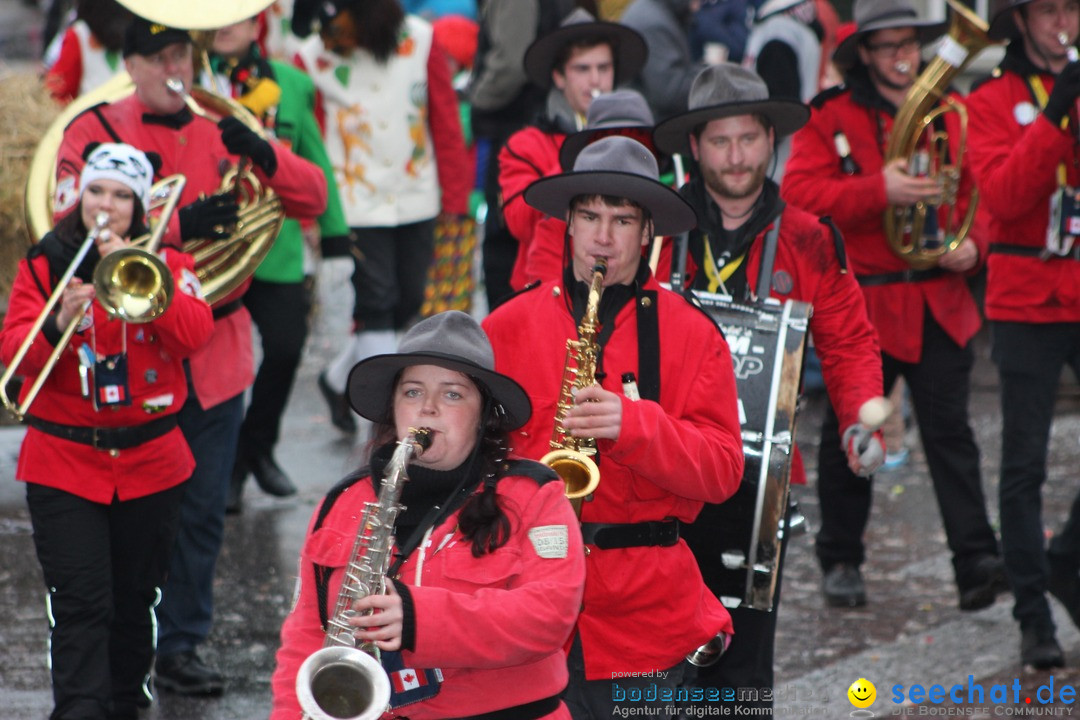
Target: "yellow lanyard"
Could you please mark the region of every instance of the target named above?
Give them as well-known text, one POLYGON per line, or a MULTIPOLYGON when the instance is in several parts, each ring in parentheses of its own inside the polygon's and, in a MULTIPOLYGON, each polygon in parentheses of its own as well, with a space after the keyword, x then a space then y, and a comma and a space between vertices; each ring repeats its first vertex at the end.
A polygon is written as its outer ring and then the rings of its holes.
MULTIPOLYGON (((1041 79, 1038 75, 1031 75, 1028 79, 1028 83, 1039 105, 1040 110, 1045 109, 1049 95, 1041 79)), ((1066 167, 1064 162, 1058 165, 1058 179, 1059 187, 1065 187, 1067 184, 1066 167)), ((1062 129, 1066 129, 1068 125, 1068 121, 1069 117, 1067 113, 1062 119, 1060 125, 1062 129)))
POLYGON ((731 276, 742 263, 745 257, 744 253, 730 262, 722 266, 718 266, 712 254, 708 236, 703 234, 705 272, 709 282, 707 291, 715 293, 731 276))

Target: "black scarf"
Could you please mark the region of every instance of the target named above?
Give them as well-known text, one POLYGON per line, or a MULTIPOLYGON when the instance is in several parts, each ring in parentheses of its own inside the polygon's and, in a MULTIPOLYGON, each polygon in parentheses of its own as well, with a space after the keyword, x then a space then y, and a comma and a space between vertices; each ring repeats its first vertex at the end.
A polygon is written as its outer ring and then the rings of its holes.
MULTIPOLYGON (((78 244, 61 238, 56 232, 50 232, 39 242, 29 249, 26 256, 30 261, 43 254, 48 260, 51 278, 58 279, 62 277, 74 259, 84 238, 80 239, 78 244)), ((96 245, 92 245, 74 275, 85 283, 92 283, 94 270, 100 258, 96 245)))
MULTIPOLYGON (((723 258, 730 261, 746 254, 755 238, 779 216, 786 205, 779 195, 779 188, 772 179, 766 177, 761 193, 757 199, 749 216, 743 224, 734 230, 724 230, 721 210, 707 191, 703 178, 697 172, 694 178, 682 188, 681 193, 697 211, 701 225, 700 229, 693 231, 690 252, 698 268, 693 285, 694 289, 707 289, 708 277, 704 270, 706 261, 704 242, 708 242, 711 255, 714 259, 723 258)), ((744 260, 726 282, 725 286, 732 297, 741 300, 750 300, 750 288, 747 276, 748 262, 744 260)))

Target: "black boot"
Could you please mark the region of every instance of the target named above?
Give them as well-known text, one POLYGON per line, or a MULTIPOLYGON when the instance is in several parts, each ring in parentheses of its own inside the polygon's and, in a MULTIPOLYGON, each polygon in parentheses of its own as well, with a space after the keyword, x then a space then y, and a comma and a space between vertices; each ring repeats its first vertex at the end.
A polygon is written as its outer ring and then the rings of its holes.
POLYGON ((260 488, 268 494, 278 497, 287 497, 295 494, 297 489, 285 473, 275 461, 270 451, 249 451, 246 457, 246 461, 260 488))
POLYGON ((858 567, 854 565, 845 563, 838 563, 826 571, 823 580, 823 592, 828 605, 834 607, 858 607, 866 605, 867 600, 864 582, 858 567))
POLYGON ((977 558, 961 576, 958 572, 959 598, 959 608, 964 611, 978 610, 992 605, 998 595, 1010 591, 1002 558, 996 555, 987 554, 977 558))
POLYGON ((193 649, 158 658, 155 664, 155 686, 161 690, 183 695, 202 695, 217 696, 222 694, 224 689, 224 681, 221 674, 204 663, 193 649))
POLYGON ((343 393, 337 393, 328 385, 324 373, 320 373, 317 381, 318 387, 329 407, 331 422, 336 428, 350 435, 356 433, 357 427, 346 397, 343 393))
POLYGON ((1021 650, 1021 657, 1023 665, 1029 665, 1039 670, 1044 670, 1056 667, 1064 667, 1065 661, 1063 651, 1056 639, 1053 627, 1043 627, 1038 626, 1022 629, 1021 650))

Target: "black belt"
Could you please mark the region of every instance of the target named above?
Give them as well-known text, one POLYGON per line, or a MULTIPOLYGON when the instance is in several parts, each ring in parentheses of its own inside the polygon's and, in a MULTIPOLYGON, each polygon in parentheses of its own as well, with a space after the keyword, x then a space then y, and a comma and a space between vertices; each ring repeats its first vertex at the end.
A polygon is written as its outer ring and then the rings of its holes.
POLYGON ((454 720, 534 720, 554 712, 560 705, 560 695, 554 695, 549 697, 512 707, 481 714, 463 717, 454 720))
POLYGON ((582 523, 581 528, 584 543, 603 549, 656 546, 671 546, 677 544, 679 536, 679 520, 666 520, 624 524, 592 523, 582 523))
POLYGON ((214 321, 216 321, 226 317, 238 311, 243 305, 242 299, 238 298, 223 305, 212 308, 212 316, 214 321))
POLYGON ((169 432, 178 425, 176 414, 171 414, 140 425, 124 427, 93 427, 64 425, 50 422, 34 416, 28 416, 27 421, 30 426, 45 433, 75 442, 91 446, 100 450, 120 450, 132 448, 159 437, 169 432))
POLYGON ((910 268, 896 272, 855 276, 858 283, 861 287, 878 286, 887 284, 919 282, 931 280, 945 275, 945 271, 940 268, 935 267, 927 269, 919 270, 910 268))
POLYGON ((1046 249, 1043 247, 1025 246, 1002 243, 991 243, 988 250, 993 253, 1026 257, 1033 257, 1045 260, 1064 259, 1080 261, 1080 246, 1075 247, 1068 253, 1064 255, 1049 253, 1044 256, 1046 249))

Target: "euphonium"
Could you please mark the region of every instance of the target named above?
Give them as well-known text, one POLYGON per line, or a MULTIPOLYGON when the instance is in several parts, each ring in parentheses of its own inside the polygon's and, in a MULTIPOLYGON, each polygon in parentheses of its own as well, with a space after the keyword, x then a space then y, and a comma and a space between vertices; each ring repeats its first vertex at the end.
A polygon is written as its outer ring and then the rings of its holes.
POLYGON ((991 42, 985 22, 974 13, 954 0, 946 0, 953 12, 951 25, 934 58, 914 82, 897 114, 884 154, 885 164, 897 159, 907 159, 910 175, 930 174, 941 182, 942 192, 936 202, 920 202, 912 206, 889 206, 884 213, 886 239, 892 251, 917 270, 935 266, 941 256, 957 247, 969 233, 973 221, 978 198, 977 191, 973 188, 964 218, 957 217, 956 205, 968 124, 966 108, 946 95, 950 82, 991 42), (956 112, 959 118, 960 138, 956 141, 953 162, 948 162, 950 139, 947 132, 934 128, 935 120, 949 112, 956 112), (946 206, 944 221, 939 222, 939 211, 946 206))
POLYGON ((565 430, 564 423, 568 412, 574 405, 574 391, 595 384, 596 364, 599 348, 597 340, 598 323, 598 308, 603 289, 602 284, 607 268, 607 259, 598 258, 594 267, 586 310, 578 329, 578 340, 568 339, 564 371, 556 411, 553 434, 550 443, 551 451, 541 458, 540 462, 552 468, 564 481, 566 495, 580 518, 581 502, 596 490, 600 481, 599 471, 591 456, 596 454, 596 438, 575 438, 565 430))
POLYGON ((352 608, 356 601, 366 596, 385 593, 387 571, 390 565, 396 518, 403 509, 400 498, 407 477, 406 464, 415 457, 419 457, 431 444, 431 430, 427 428, 411 429, 408 435, 399 442, 387 467, 376 502, 366 503, 358 532, 333 614, 329 619, 324 647, 308 657, 297 672, 296 687, 300 704, 309 720, 375 720, 387 710, 390 696, 390 681, 378 658, 379 650, 372 642, 357 646, 353 635, 355 628, 346 621, 356 613, 352 608))

